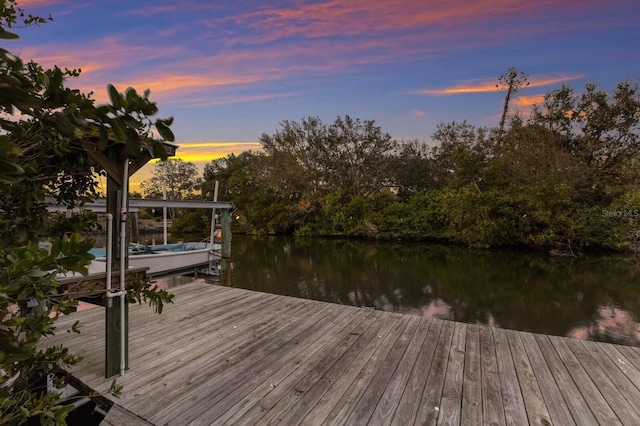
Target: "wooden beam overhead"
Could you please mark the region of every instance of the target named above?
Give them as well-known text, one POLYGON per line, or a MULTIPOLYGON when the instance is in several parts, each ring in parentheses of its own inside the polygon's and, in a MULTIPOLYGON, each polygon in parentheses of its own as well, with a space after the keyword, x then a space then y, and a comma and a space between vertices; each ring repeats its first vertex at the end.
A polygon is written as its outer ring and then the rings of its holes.
MULTIPOLYGON (((113 157, 117 158, 116 162, 109 157, 109 150, 116 146, 112 145, 105 151, 99 149, 97 142, 90 140, 86 140, 81 143, 83 147, 91 157, 101 165, 110 177, 114 179, 119 185, 123 185, 123 163, 126 158, 120 151, 115 155, 111 153, 113 157)), ((140 154, 136 157, 129 160, 129 177, 131 176, 150 161, 159 157, 154 155, 150 149, 143 148, 140 154)), ((178 145, 167 142, 162 142, 166 152, 169 157, 175 156, 178 145)), ((122 151, 122 146, 116 145, 122 151)))

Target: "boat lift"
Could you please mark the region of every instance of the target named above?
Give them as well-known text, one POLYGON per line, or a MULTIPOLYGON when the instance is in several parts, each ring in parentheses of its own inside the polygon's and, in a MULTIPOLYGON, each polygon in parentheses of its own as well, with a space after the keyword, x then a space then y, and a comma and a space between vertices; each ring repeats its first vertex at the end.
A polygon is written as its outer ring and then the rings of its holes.
MULTIPOLYGON (((101 198, 84 205, 83 209, 105 214, 107 228, 106 249, 107 259, 105 263, 106 271, 84 277, 75 276, 59 280, 64 289, 74 292, 92 303, 96 303, 93 298, 95 294, 102 294, 99 304, 106 307, 106 344, 105 376, 110 377, 116 374, 123 375, 128 366, 128 305, 126 301, 126 283, 131 280, 145 279, 145 272, 140 268, 132 269, 128 266, 127 215, 121 215, 120 221, 115 220, 113 213, 107 213, 107 199, 101 198), (113 237, 119 237, 119 250, 114 254, 113 237), (114 230, 119 222, 119 231, 114 230), (106 289, 106 300, 103 298, 106 289)), ((212 235, 215 223, 216 211, 219 212, 220 225, 222 233, 220 259, 223 266, 231 256, 231 213, 234 205, 229 202, 186 200, 128 199, 129 211, 135 211, 141 208, 203 208, 212 210, 212 235)), ((65 211, 64 206, 56 205, 51 198, 45 201, 48 211, 65 211)), ((210 255, 208 271, 212 268, 210 255)))
MULTIPOLYGON (((130 207, 179 207, 200 208, 213 208, 220 209, 223 232, 222 257, 230 255, 230 220, 232 204, 228 203, 221 203, 213 207, 211 202, 164 200, 132 200, 128 198, 128 183, 130 176, 150 161, 160 157, 150 149, 142 148, 139 154, 133 155, 129 152, 124 144, 113 144, 102 148, 96 141, 88 140, 83 142, 83 146, 87 153, 103 167, 107 174, 106 199, 85 205, 84 208, 101 207, 113 221, 113 228, 107 244, 110 262, 106 264, 107 274, 106 285, 111 286, 111 273, 117 274, 121 276, 119 289, 115 292, 109 292, 105 310, 105 377, 109 378, 118 374, 122 375, 128 367, 128 304, 126 300, 126 277, 128 265, 128 257, 126 225, 130 207), (229 238, 225 245, 224 233, 229 238)), ((166 141, 162 143, 168 157, 175 156, 178 145, 166 141)))

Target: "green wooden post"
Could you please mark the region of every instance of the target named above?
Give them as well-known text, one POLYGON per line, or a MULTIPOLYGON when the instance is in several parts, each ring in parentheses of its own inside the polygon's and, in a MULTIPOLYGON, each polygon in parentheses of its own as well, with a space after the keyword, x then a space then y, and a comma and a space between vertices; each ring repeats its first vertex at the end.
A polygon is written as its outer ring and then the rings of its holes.
POLYGON ((231 258, 231 214, 230 210, 225 208, 221 210, 220 215, 221 229, 222 233, 221 252, 221 258, 231 258))
MULTIPOLYGON (((124 324, 121 324, 120 311, 122 302, 120 297, 116 297, 107 299, 105 322, 105 377, 111 377, 120 373, 121 351, 121 333, 125 333, 125 368, 128 369, 128 304, 124 301, 125 317, 124 324)), ((112 241, 112 271, 113 277, 112 282, 119 282, 120 258, 120 239, 119 239, 121 223, 120 207, 122 196, 122 184, 118 182, 110 176, 107 177, 107 212, 112 214, 114 222, 112 241)))
POLYGON ((128 360, 128 303, 124 301, 125 316, 125 320, 124 324, 120 325, 120 307, 122 302, 120 297, 115 297, 111 299, 112 301, 112 307, 106 306, 106 318, 105 322, 106 326, 105 367, 105 377, 108 378, 120 373, 121 343, 121 332, 125 333, 125 369, 129 369, 128 360))
MULTIPOLYGON (((105 149, 100 149, 98 143, 94 140, 85 140, 82 144, 87 153, 99 163, 107 173, 107 212, 113 216, 114 228, 111 244, 112 263, 110 267, 116 282, 120 268, 120 232, 121 226, 127 226, 125 222, 121 223, 120 205, 124 183, 128 183, 128 178, 154 157, 150 150, 143 150, 130 161, 126 145, 117 143, 109 146, 105 149), (124 176, 126 168, 128 176, 124 176)), ((129 369, 128 354, 128 321, 129 315, 127 302, 116 297, 107 299, 105 326, 105 374, 107 378, 119 373, 122 356, 124 359, 124 368, 129 369), (124 302, 124 320, 120 320, 121 307, 124 302), (121 349, 124 344, 124 354, 121 356, 121 349), (121 340, 124 334, 124 342, 121 340)), ((168 156, 174 156, 178 146, 167 142, 162 142, 168 156)), ((125 270, 128 266, 125 250, 125 270)), ((119 291, 119 285, 115 285, 115 289, 119 291)), ((128 240, 123 243, 128 247, 128 240)))
POLYGON ((231 213, 230 209, 222 209, 219 215, 220 219, 222 233, 220 266, 222 275, 221 279, 222 285, 231 286, 231 275, 229 265, 231 254, 231 213))

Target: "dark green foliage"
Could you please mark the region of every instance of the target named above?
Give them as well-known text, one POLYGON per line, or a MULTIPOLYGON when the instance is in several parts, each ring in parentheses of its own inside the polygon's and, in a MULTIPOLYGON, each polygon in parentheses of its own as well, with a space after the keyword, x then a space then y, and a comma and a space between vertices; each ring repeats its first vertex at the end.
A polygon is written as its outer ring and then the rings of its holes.
MULTIPOLYGON (((58 390, 66 385, 66 368, 80 360, 64 347, 42 347, 40 339, 55 332, 55 321, 62 314, 70 314, 77 301, 60 299, 56 273, 72 271, 87 274, 86 267, 93 257, 88 252, 94 242, 82 236, 95 227, 96 215, 89 213, 78 215, 51 214, 46 211, 45 197, 50 197, 60 206, 71 208, 95 197, 96 184, 93 175, 100 167, 88 153, 87 148, 101 150, 109 146, 132 157, 139 156, 143 150, 153 150, 160 156, 167 156, 158 141, 151 138, 154 128, 167 140, 174 139, 169 127, 172 119, 151 121, 150 117, 157 112, 157 106, 148 100, 148 91, 142 97, 131 88, 121 95, 113 85, 108 88, 112 104, 96 106, 91 98, 66 86, 68 80, 79 75, 79 70, 45 69, 32 62, 24 62, 4 49, 0 48, 0 221, 0 401, 0 424, 18 425, 33 417, 46 425, 63 424, 71 407, 63 403, 58 390)), ((26 14, 10 0, 0 10, 0 39, 11 40, 16 36, 6 29, 21 21, 26 25, 44 23, 44 19, 26 14)), ((149 302, 159 310, 171 297, 163 292, 156 292, 145 282, 130 290, 131 299, 149 302)))
POLYGON ((394 155, 391 156, 389 166, 391 175, 390 180, 395 183, 398 191, 398 195, 402 197, 410 195, 416 192, 426 191, 435 189, 443 185, 449 178, 449 176, 438 161, 432 155, 432 150, 428 145, 417 140, 411 140, 399 144, 394 155))
MULTIPOLYGON (((543 103, 534 107, 528 121, 517 115, 507 116, 507 100, 499 128, 477 128, 465 121, 440 124, 432 137, 434 146, 418 141, 394 142, 371 122, 339 118, 329 127, 316 118, 308 118, 299 123, 285 121, 273 136, 262 135, 265 154, 247 153, 212 162, 205 174, 205 188, 217 179, 226 192, 224 197, 234 202, 239 220, 233 230, 256 233, 294 233, 301 236, 342 236, 387 239, 443 240, 478 247, 522 245, 553 248, 569 253, 591 247, 640 250, 640 199, 637 188, 640 173, 640 92, 636 84, 623 82, 611 93, 600 90, 591 82, 581 94, 566 86, 545 95, 543 103)), ((526 85, 526 75, 511 69, 502 85, 512 93, 526 85)))
POLYGON ((69 408, 60 403, 59 393, 47 392, 47 377, 55 377, 54 384, 58 389, 65 386, 65 367, 79 362, 80 358, 73 355, 64 347, 39 348, 38 343, 42 337, 52 334, 55 329, 54 322, 59 315, 70 313, 77 301, 60 301, 53 304, 46 302, 50 296, 57 293, 58 284, 55 280, 55 271, 64 270, 86 271, 83 266, 93 257, 87 253, 92 246, 91 242, 81 240, 79 234, 52 239, 50 252, 39 249, 38 244, 29 243, 19 246, 3 244, 0 250, 0 307, 6 315, 0 325, 0 363, 3 374, 0 383, 0 424, 19 424, 30 416, 49 418, 49 424, 62 424, 69 408), (37 305, 27 315, 26 310, 30 302, 37 305))
POLYGON ((260 140, 266 153, 270 159, 269 179, 272 186, 279 189, 284 184, 289 185, 281 189, 288 191, 290 195, 308 199, 336 190, 351 195, 371 195, 379 191, 388 183, 390 155, 396 144, 388 134, 383 133, 373 121, 362 121, 345 116, 344 118, 339 117, 329 126, 324 125, 319 118, 308 117, 300 123, 286 121, 282 122, 282 129, 271 136, 263 134, 260 140))

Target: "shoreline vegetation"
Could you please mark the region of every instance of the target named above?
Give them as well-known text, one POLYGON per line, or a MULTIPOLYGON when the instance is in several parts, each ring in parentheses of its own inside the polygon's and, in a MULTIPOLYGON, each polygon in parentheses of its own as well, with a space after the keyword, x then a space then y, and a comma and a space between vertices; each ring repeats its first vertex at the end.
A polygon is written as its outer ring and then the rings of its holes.
MULTIPOLYGON (((600 250, 631 253, 640 253, 640 231, 638 217, 628 205, 636 201, 640 206, 640 190, 631 188, 620 197, 612 201, 609 209, 587 206, 574 200, 572 188, 547 182, 536 185, 516 185, 503 189, 494 189, 481 194, 472 187, 433 190, 404 197, 387 192, 367 197, 346 195, 338 193, 330 194, 320 202, 316 212, 312 208, 299 224, 290 224, 283 217, 267 218, 259 215, 259 209, 247 210, 243 203, 232 200, 237 208, 233 228, 235 233, 262 235, 284 234, 300 237, 336 237, 387 241, 430 242, 469 246, 473 248, 532 248, 546 250, 555 255, 576 256, 582 251, 600 250)), ((177 212, 172 229, 176 232, 194 232, 206 224, 206 218, 198 218, 187 213, 177 212)), ((265 212, 282 208, 280 217, 290 213, 288 206, 273 204, 264 208, 265 212)))
MULTIPOLYGON (((352 237, 386 240, 432 240, 483 248, 518 246, 542 248, 559 254, 574 255, 584 250, 599 249, 640 252, 640 92, 637 84, 626 80, 610 93, 597 88, 594 83, 588 83, 580 94, 567 85, 546 94, 542 103, 533 107, 526 118, 520 113, 506 115, 498 128, 476 127, 465 121, 440 124, 429 142, 416 140, 396 141, 373 122, 340 116, 328 126, 316 117, 308 117, 299 122, 284 121, 274 135, 262 134, 263 151, 234 154, 205 164, 202 187, 203 198, 210 199, 216 180, 220 185, 220 198, 235 203, 233 231, 254 234, 286 234, 299 236, 352 237)), ((179 212, 174 218, 174 231, 185 232, 201 229, 208 218, 179 212)), ((521 80, 511 80, 510 92, 527 79, 511 69, 507 77, 517 75, 521 80)))

